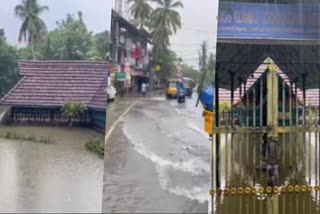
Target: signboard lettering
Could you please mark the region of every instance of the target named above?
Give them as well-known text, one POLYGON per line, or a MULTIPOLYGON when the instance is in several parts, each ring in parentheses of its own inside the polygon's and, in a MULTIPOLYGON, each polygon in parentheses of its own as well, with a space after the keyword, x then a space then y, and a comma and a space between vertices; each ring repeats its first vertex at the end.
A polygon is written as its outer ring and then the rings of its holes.
POLYGON ((277 39, 300 40, 316 40, 320 39, 320 5, 310 5, 304 6, 285 4, 268 4, 246 3, 220 3, 218 21, 218 38, 261 39, 277 39))

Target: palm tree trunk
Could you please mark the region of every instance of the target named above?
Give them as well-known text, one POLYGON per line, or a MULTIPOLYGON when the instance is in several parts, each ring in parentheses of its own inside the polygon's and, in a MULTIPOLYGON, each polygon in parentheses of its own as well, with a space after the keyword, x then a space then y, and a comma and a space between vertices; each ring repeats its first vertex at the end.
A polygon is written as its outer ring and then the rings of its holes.
POLYGON ((31 47, 33 58, 33 60, 36 60, 35 54, 34 47, 33 43, 31 43, 31 47))

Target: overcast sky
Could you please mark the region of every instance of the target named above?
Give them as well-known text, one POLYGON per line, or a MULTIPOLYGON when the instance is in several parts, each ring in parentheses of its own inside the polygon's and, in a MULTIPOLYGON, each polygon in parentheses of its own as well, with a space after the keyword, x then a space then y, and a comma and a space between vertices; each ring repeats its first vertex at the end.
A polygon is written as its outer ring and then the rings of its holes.
MULTIPOLYGON (((198 51, 200 47, 200 42, 206 40, 209 44, 209 51, 213 51, 216 44, 216 21, 218 5, 218 0, 181 0, 184 4, 184 9, 180 11, 182 18, 182 29, 171 39, 172 47, 177 53, 181 57, 189 64, 196 66, 198 66, 198 51)), ((56 21, 65 18, 67 13, 77 14, 80 9, 84 15, 84 20, 90 30, 94 32, 100 32, 110 28, 110 20, 111 16, 112 0, 39 0, 40 4, 49 5, 50 11, 43 14, 42 17, 50 31, 56 27, 56 21)), ((17 38, 21 22, 18 18, 14 16, 14 8, 21 0, 1 0, 0 9, 0 28, 4 28, 8 41, 13 44, 18 44, 17 38)))

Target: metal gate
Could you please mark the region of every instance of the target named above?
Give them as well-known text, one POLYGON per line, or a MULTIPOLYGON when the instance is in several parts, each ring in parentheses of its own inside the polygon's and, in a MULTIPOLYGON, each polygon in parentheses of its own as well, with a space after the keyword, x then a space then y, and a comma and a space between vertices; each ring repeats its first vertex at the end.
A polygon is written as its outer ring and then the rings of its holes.
POLYGON ((230 72, 231 95, 230 100, 232 105, 231 111, 227 113, 219 110, 219 71, 215 76, 215 85, 216 89, 215 96, 215 118, 212 144, 210 206, 212 213, 291 213, 319 213, 319 184, 319 151, 318 146, 320 135, 318 112, 320 108, 315 110, 307 106, 306 87, 306 75, 302 74, 300 79, 286 80, 279 76, 278 69, 274 64, 270 64, 268 68, 250 88, 246 88, 247 82, 241 80, 240 93, 241 101, 238 105, 234 106, 234 92, 235 74, 230 72), (301 81, 302 89, 298 88, 297 81, 301 81), (302 95, 299 99, 299 90, 302 95))

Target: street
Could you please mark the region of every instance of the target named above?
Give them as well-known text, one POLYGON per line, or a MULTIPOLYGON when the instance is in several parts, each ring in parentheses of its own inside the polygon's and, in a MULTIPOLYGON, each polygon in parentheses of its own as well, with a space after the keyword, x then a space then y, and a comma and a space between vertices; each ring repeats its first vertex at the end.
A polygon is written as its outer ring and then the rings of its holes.
POLYGON ((103 212, 169 212, 173 213, 190 212, 204 213, 208 211, 210 159, 210 144, 208 137, 203 128, 202 107, 195 108, 196 98, 188 99, 185 104, 178 104, 176 100, 168 101, 163 97, 143 98, 127 115, 122 122, 113 132, 106 147, 103 204, 103 212))

